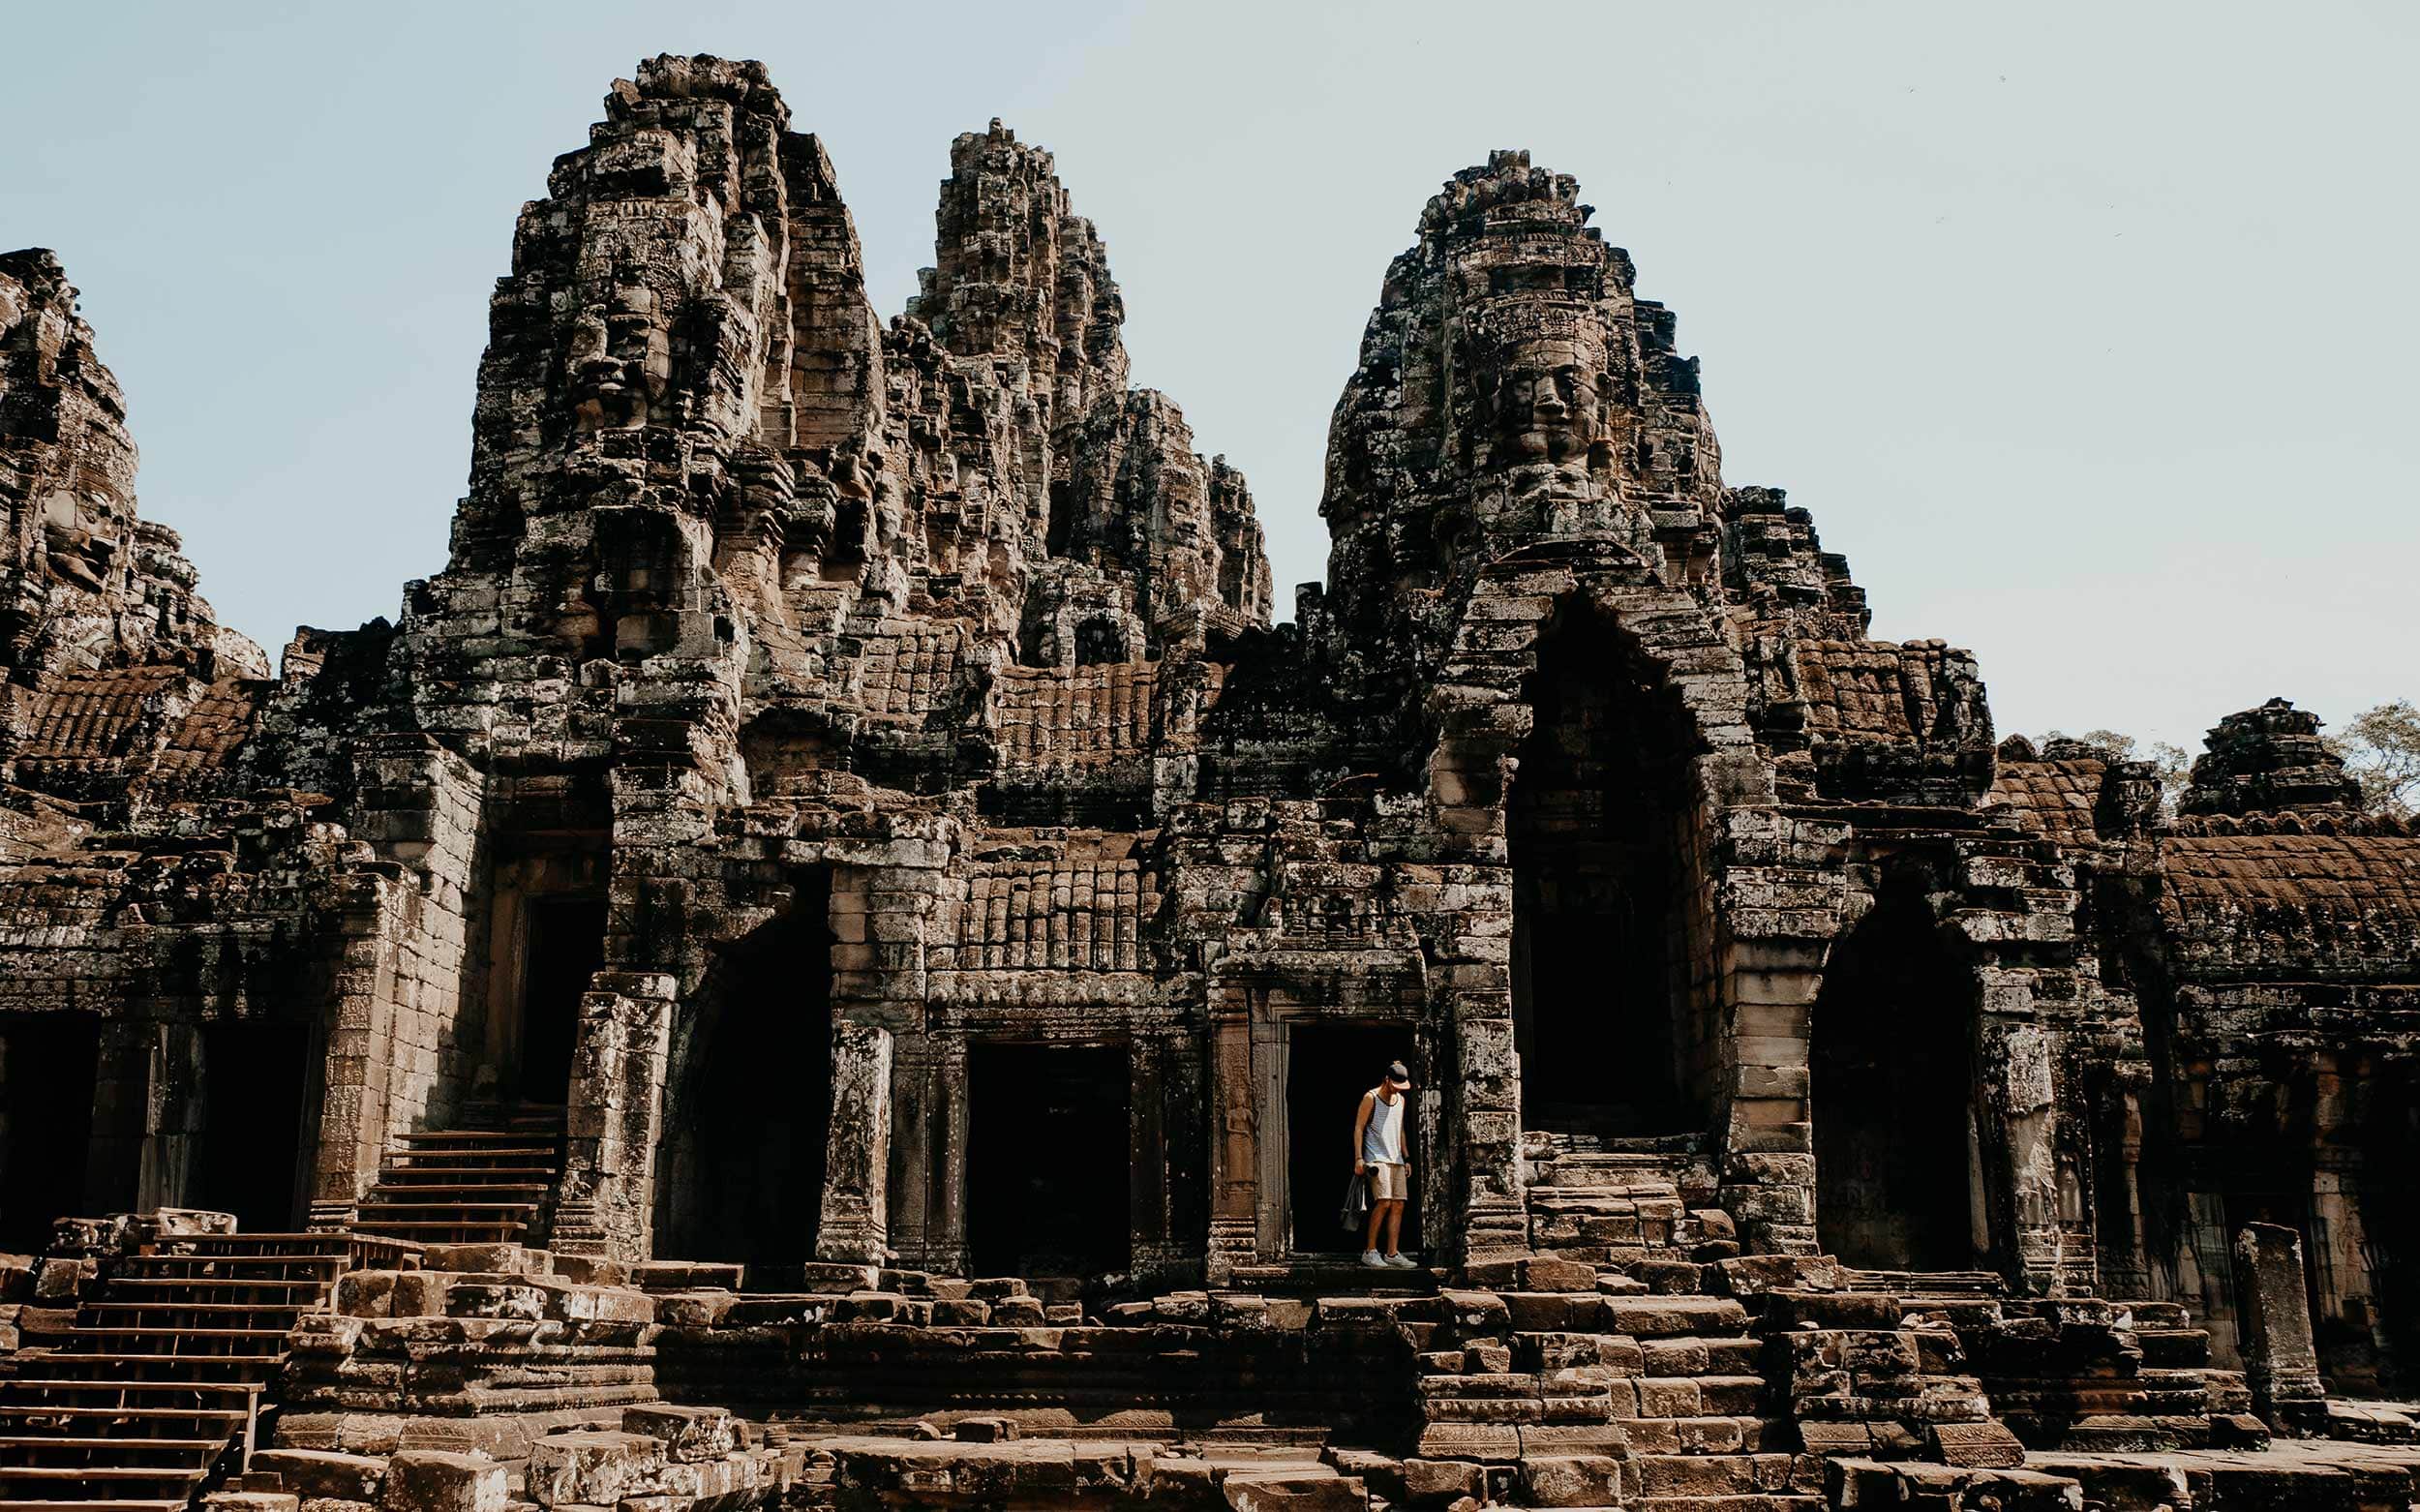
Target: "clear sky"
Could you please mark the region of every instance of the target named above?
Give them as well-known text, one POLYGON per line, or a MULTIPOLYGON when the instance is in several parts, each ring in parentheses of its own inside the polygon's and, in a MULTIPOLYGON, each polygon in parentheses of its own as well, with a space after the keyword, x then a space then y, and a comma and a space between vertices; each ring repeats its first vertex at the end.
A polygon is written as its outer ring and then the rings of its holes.
POLYGON ((1938 637, 1978 650, 2003 732, 2111 727, 2193 747, 2219 714, 2284 693, 2334 721, 2419 687, 2420 282, 2413 277, 2420 9, 2405 4, 87 4, 13 14, 0 128, 0 245, 57 248, 131 401, 144 514, 181 529, 221 618, 277 650, 296 622, 339 626, 396 612, 402 580, 438 570, 467 468, 472 385, 492 280, 506 270, 514 214, 584 136, 609 81, 658 50, 760 58, 835 161, 886 318, 913 292, 952 136, 997 116, 1054 152, 1078 210, 1098 223, 1126 296, 1135 380, 1164 389, 1254 484, 1281 588, 1324 574, 1326 537, 1316 512, 1326 425, 1385 268, 1441 178, 1508 145, 1571 175, 1699 355, 1731 482, 1783 485, 1853 564, 1885 638, 1938 637))

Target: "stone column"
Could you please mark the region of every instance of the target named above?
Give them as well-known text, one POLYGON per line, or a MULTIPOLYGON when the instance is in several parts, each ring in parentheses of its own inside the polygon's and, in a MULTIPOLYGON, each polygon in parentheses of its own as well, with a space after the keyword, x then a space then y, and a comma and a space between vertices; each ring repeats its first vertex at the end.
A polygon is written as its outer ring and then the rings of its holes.
POLYGON ((2279 1433, 2309 1435, 2325 1431, 2325 1392, 2318 1374, 2300 1237, 2287 1226, 2254 1223, 2241 1228, 2234 1243, 2234 1264, 2241 1306, 2236 1325, 2255 1411, 2279 1433))
POLYGON ((149 1101, 150 1133, 145 1141, 136 1211, 148 1212, 163 1206, 198 1207, 199 1161, 203 1155, 211 1077, 222 1070, 209 1062, 201 1026, 188 1022, 167 1021, 160 1024, 157 1044, 159 1077, 149 1101))
POLYGON ((1130 1269, 1140 1277, 1164 1274, 1169 1259, 1168 1178, 1170 1163, 1165 1124, 1165 1063, 1159 1042, 1137 1034, 1129 1044, 1129 1091, 1130 1190, 1129 1194, 1130 1269))
POLYGON ((1211 1203, 1206 1263, 1210 1284, 1223 1285, 1238 1265, 1251 1264, 1257 1250, 1258 1149, 1250 1023, 1245 1005, 1247 992, 1231 983, 1213 986, 1209 1098, 1211 1203))
MULTIPOLYGON (((103 1024, 99 1039, 90 1139, 84 1161, 83 1215, 94 1215, 137 1209, 159 1094, 162 1024, 150 1019, 117 1019, 103 1024)), ((43 1132, 25 1131, 17 1135, 21 1143, 40 1148, 43 1132)))
POLYGON ((902 1266, 947 1274, 969 1273, 962 1219, 966 1134, 966 1055, 963 1042, 902 1032, 892 1037, 891 1083, 892 1111, 889 1144, 889 1181, 885 1208, 887 1241, 902 1266))
POLYGON ((831 1134, 816 1253, 820 1260, 884 1264, 889 1259, 887 1195, 892 1108, 892 1035, 886 1028, 841 1018, 834 1025, 831 1134))
POLYGON ((322 1012, 323 1043, 320 1102, 308 1199, 307 1226, 323 1232, 349 1229, 356 1220, 359 1199, 376 1178, 388 1130, 389 1063, 384 1049, 391 1036, 392 963, 382 945, 391 892, 401 885, 389 877, 367 872, 348 878, 325 954, 329 984, 322 1012))
MULTIPOLYGON (((1448 987, 1445 1015, 1452 1027, 1460 1100, 1459 1157, 1464 1180, 1461 1223, 1443 1261, 1466 1261, 1527 1252, 1528 1222, 1520 1159, 1519 1089, 1509 988, 1481 981, 1448 987)), ((1503 968, 1465 964, 1441 968, 1449 980, 1468 976, 1502 978, 1503 968)))
POLYGON ((1812 1119, 1826 1114, 1810 1105, 1809 1067, 1814 1006, 1847 901, 1845 856, 1850 832, 1845 825, 1789 817, 1767 808, 1734 808, 1720 815, 1712 850, 1728 859, 1717 873, 1708 862, 1716 969, 1709 1011, 1721 1072, 1710 1110, 1723 1139, 1720 1203, 1735 1219, 1750 1253, 1813 1254, 1818 1249, 1812 1119))
POLYGON ((582 1003, 566 1113, 566 1160, 558 1199, 552 1245, 565 1253, 636 1260, 651 1258, 655 1156, 660 1137, 671 1026, 678 984, 670 974, 599 971, 582 1003))

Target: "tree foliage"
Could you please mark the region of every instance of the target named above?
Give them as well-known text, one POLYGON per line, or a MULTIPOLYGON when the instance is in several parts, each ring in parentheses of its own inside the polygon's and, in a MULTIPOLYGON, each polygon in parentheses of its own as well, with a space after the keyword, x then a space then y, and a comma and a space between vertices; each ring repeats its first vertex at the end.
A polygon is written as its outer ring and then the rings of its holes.
MULTIPOLYGON (((2420 812, 2420 708, 2407 698, 2374 706, 2353 718, 2325 741, 2361 786, 2368 812, 2407 818, 2420 812)), ((2162 785, 2163 806, 2171 813, 2189 782, 2193 757, 2184 749, 2166 741, 2145 743, 2129 734, 2097 728, 2072 738, 2052 730, 2044 741, 2071 739, 2107 750, 2117 759, 2149 761, 2155 767, 2162 785)))
POLYGON ((2407 817, 2420 809, 2420 711, 2409 699, 2400 699, 2374 707, 2353 718, 2331 743, 2361 786, 2370 812, 2407 817))
POLYGON ((2155 768, 2161 786, 2163 810, 2172 813, 2190 779, 2192 757, 2183 748, 2166 741, 2155 741, 2145 745, 2131 735, 2107 729, 2095 729, 2072 738, 2054 730, 2045 737, 2045 741, 2072 739, 2108 751, 2115 759, 2149 761, 2155 768))

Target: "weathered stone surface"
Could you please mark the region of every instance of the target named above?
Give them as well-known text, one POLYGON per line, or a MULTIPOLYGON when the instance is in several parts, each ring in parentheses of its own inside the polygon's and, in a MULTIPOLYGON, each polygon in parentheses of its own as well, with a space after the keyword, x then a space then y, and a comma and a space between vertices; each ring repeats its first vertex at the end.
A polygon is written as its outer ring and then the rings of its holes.
MULTIPOLYGON (((70 1087, 88 1144, 49 1151, 115 1219, 62 1218, 42 1255, 0 1259, 0 1344, 51 1345, 143 1247, 225 1230, 204 1196, 232 1099, 295 1092, 313 1146, 258 1155, 303 1178, 313 1225, 437 1241, 370 1256, 295 1333, 284 1432, 330 1446, 526 1452, 533 1500, 587 1507, 763 1493, 773 1473, 728 1414, 655 1399, 710 1392, 954 1435, 829 1451, 834 1497, 1054 1497, 1093 1476, 1186 1505, 1350 1502, 1367 1482, 1067 1446, 1107 1401, 1142 1429, 1343 1422, 1412 1459, 1363 1467, 1412 1504, 1658 1497, 1606 1467, 1687 1459, 1685 1496, 1808 1495, 1787 1436, 1862 1467, 1839 1490, 2056 1504, 2071 1485, 2017 1476, 2013 1445, 2116 1454, 2251 1442, 2237 1409, 2384 1436, 2385 1415, 2320 1409, 2323 1385, 2407 1385, 2420 893, 2420 834, 2365 812, 2314 718, 2280 700, 2221 719, 2173 816, 2151 769, 2072 740, 1995 740, 1976 658, 1938 640, 1875 641, 1864 591, 1780 490, 1726 481, 1698 366, 1570 180, 1504 151, 1444 182, 1388 270, 1334 415, 1319 502, 1334 551, 1281 627, 1252 491, 1165 394, 1134 388, 1107 247, 1043 152, 997 121, 952 143, 930 269, 897 319, 876 312, 834 165, 758 64, 669 55, 644 62, 522 212, 476 380, 469 474, 440 571, 408 586, 394 620, 296 634, 279 667, 217 627, 170 531, 137 518, 126 405, 48 253, 0 259, 0 1076, 70 1087), (1354 1104, 1394 1057, 1409 1062, 1410 1272, 1339 1273, 1301 1250, 1332 1211, 1354 1104), (2263 1214, 2243 1294, 2208 1264, 2263 1214)), ((486 1509, 487 1474, 429 1459, 383 1495, 486 1509)), ((378 1481, 346 1460, 290 1464, 325 1502, 376 1502, 378 1481)))
POLYGON ((507 1497, 505 1466, 484 1456, 419 1450, 400 1452, 388 1461, 381 1504, 389 1512, 504 1512, 507 1497))

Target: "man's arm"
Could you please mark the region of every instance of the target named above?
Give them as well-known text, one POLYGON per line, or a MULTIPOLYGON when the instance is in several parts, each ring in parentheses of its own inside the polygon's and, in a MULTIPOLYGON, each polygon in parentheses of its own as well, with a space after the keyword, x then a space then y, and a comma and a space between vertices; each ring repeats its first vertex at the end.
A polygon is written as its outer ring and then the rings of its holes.
POLYGON ((1373 1112, 1374 1093, 1365 1093, 1359 1104, 1352 1136, 1353 1159, 1354 1170, 1358 1173, 1364 1170, 1365 1163, 1362 1156, 1365 1131, 1373 1112))

